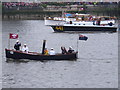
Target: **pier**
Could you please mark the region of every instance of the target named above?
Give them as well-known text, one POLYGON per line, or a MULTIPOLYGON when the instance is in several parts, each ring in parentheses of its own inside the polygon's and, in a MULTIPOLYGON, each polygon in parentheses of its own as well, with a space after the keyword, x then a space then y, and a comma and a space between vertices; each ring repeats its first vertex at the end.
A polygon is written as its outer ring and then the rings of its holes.
POLYGON ((89 13, 94 15, 111 16, 115 16, 119 18, 120 14, 117 12, 120 12, 120 2, 116 3, 115 2, 111 4, 105 3, 100 3, 92 4, 94 3, 90 4, 84 3, 80 4, 76 3, 72 5, 73 4, 64 5, 64 3, 60 4, 57 4, 55 3, 51 5, 50 3, 46 4, 47 3, 35 3, 31 5, 32 4, 26 6, 24 5, 25 6, 19 5, 19 6, 11 4, 13 6, 7 5, 5 4, 7 3, 3 3, 2 6, 2 18, 5 19, 38 19, 43 20, 45 16, 46 17, 61 17, 63 13, 61 12, 72 13, 89 13))

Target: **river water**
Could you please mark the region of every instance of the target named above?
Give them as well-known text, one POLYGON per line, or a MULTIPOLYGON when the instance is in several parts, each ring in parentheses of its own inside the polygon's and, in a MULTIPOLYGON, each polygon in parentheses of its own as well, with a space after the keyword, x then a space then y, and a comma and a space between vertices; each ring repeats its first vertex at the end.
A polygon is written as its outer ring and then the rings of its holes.
MULTIPOLYGON (((2 37, 2 44, 3 48, 2 57, 2 79, 3 79, 2 83, 2 87, 5 88, 117 88, 118 86, 118 32, 112 33, 59 33, 54 33, 51 27, 47 26, 44 25, 44 21, 40 20, 21 20, 17 21, 3 21, 2 37), (39 61, 32 61, 27 60, 21 61, 14 61, 12 60, 7 62, 4 49, 8 47, 8 34, 11 33, 18 33, 19 35, 19 39, 22 44, 22 46, 25 42, 28 46, 30 51, 41 52, 42 46, 42 40, 47 40, 47 47, 50 51, 50 48, 55 48, 53 49, 57 52, 61 52, 60 47, 64 46, 68 49, 69 46, 72 46, 76 51, 78 35, 81 34, 88 36, 88 40, 86 41, 81 41, 79 40, 78 46, 78 50, 79 52, 77 61, 47 61, 43 62, 39 61)), ((13 46, 16 41, 17 40, 10 40, 10 48, 13 49, 13 46)))

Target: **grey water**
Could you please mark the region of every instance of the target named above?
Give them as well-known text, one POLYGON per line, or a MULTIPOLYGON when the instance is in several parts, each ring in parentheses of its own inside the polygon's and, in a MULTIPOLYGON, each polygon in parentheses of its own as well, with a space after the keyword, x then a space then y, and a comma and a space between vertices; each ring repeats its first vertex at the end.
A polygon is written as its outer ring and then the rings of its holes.
MULTIPOLYGON (((112 33, 60 33, 54 33, 54 32, 51 27, 47 26, 44 25, 44 21, 42 20, 22 20, 14 21, 16 20, 12 21, 3 21, 2 32, 2 87, 5 88, 117 88, 118 86, 118 32, 112 33), (45 62, 29 60, 15 61, 14 60, 8 61, 7 60, 5 56, 5 51, 3 49, 8 48, 9 34, 10 33, 15 33, 19 34, 19 40, 22 44, 22 47, 25 42, 28 46, 30 51, 41 52, 42 50, 42 42, 44 39, 48 41, 46 46, 50 51, 50 48, 55 48, 53 49, 57 52, 61 52, 60 47, 64 46, 68 49, 69 46, 73 46, 74 50, 78 50, 79 54, 78 55, 78 59, 75 61, 45 61, 45 62), (78 35, 80 34, 84 35, 88 37, 88 41, 78 41, 78 49, 77 46, 78 35)), ((12 39, 14 40, 10 40, 10 48, 13 49, 13 45, 15 44, 16 40, 17 39, 12 39)))

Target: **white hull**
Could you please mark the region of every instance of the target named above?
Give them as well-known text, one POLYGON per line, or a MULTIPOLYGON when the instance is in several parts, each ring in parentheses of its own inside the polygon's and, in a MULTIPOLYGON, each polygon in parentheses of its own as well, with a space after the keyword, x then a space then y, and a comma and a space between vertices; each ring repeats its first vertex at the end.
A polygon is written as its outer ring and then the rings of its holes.
MULTIPOLYGON (((65 25, 66 22, 68 25, 69 21, 62 21, 62 20, 45 20, 45 25, 48 25, 49 26, 49 25, 63 25, 64 24, 65 25), (68 22, 68 23, 67 22, 68 22)), ((73 21, 73 24, 77 24, 78 25, 79 24, 79 25, 93 25, 93 21, 73 21)), ((115 20, 104 20, 104 21, 101 21, 101 23, 100 23, 101 25, 108 25, 108 23, 112 22, 113 24, 115 24, 115 20)), ((95 24, 96 24, 96 21, 95 24)))

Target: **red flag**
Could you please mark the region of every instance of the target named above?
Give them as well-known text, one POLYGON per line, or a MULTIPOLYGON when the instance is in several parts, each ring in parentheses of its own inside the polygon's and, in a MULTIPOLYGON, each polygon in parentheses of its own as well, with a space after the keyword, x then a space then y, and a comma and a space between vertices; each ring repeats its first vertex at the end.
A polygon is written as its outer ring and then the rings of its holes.
POLYGON ((17 39, 18 38, 18 34, 14 34, 10 33, 9 35, 9 39, 17 39))

